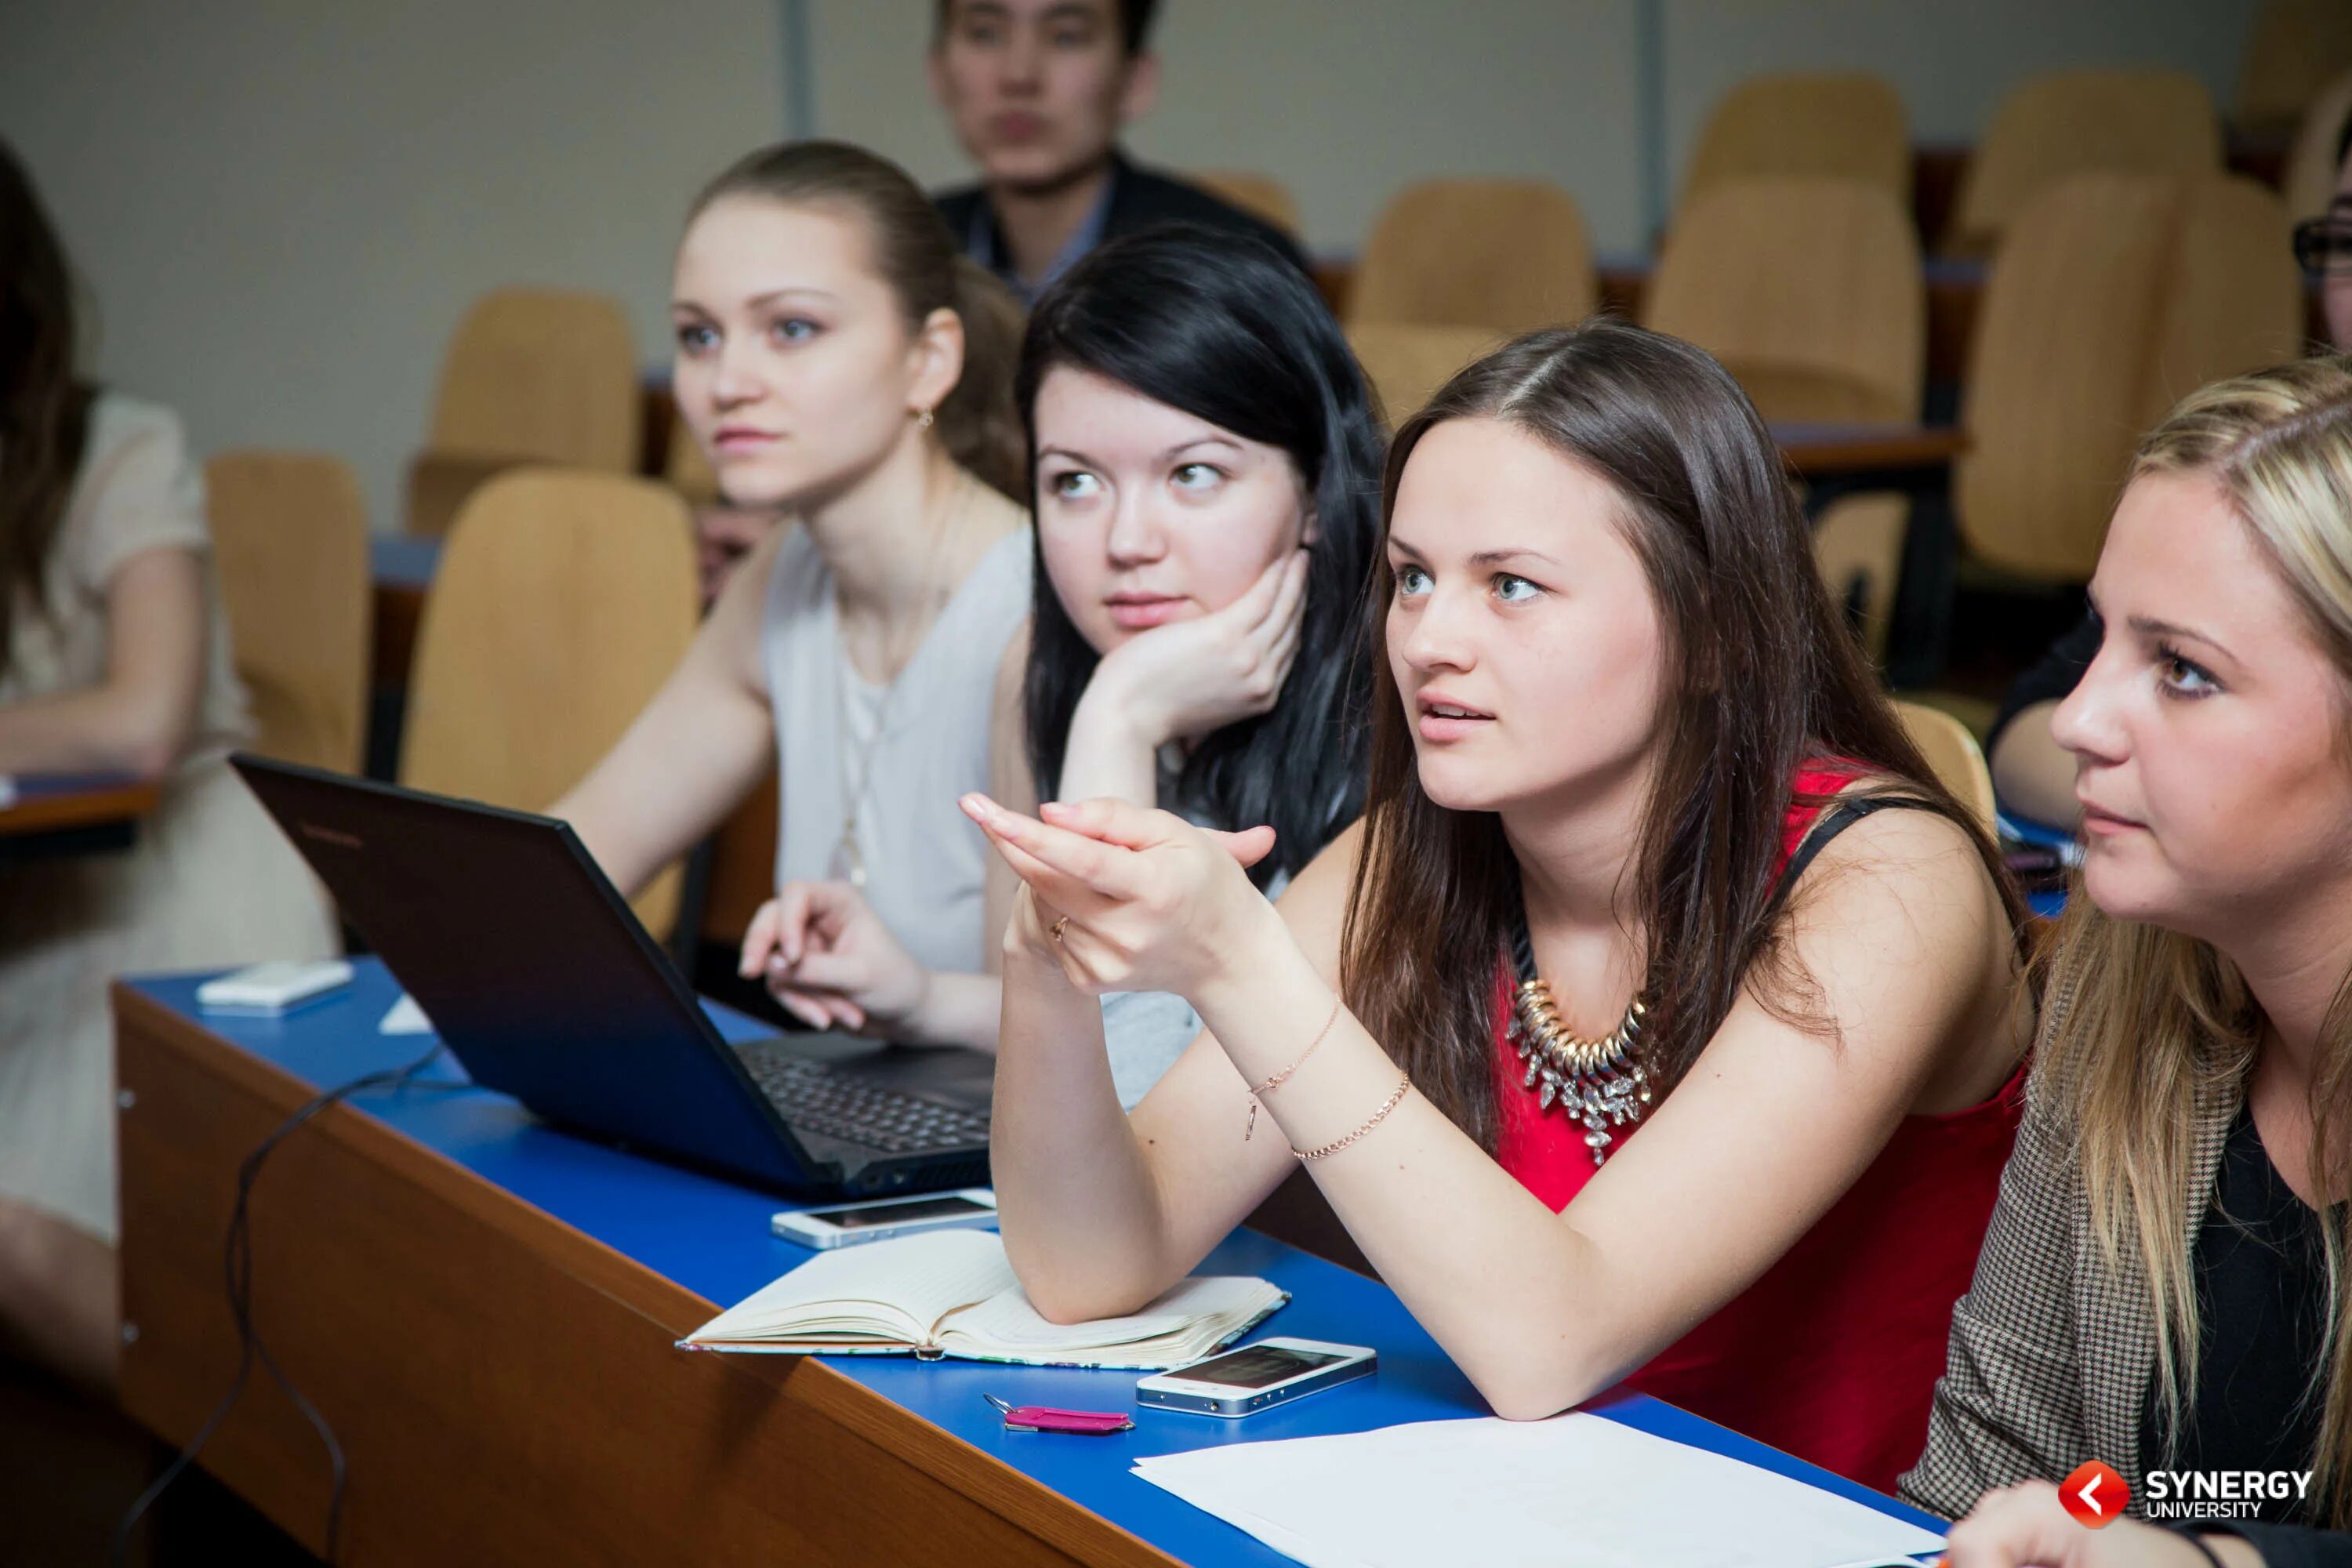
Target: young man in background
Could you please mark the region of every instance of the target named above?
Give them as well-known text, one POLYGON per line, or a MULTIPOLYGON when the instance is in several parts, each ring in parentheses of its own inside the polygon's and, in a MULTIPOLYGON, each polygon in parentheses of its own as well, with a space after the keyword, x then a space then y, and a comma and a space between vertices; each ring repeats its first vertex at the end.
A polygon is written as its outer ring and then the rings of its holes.
POLYGON ((1158 87, 1158 62, 1148 47, 1156 0, 939 0, 929 65, 933 90, 982 176, 980 183, 940 194, 937 204, 965 253, 1002 278, 1026 304, 1097 244, 1164 222, 1191 223, 1259 237, 1305 269, 1306 261, 1291 237, 1203 190, 1129 161, 1116 143, 1120 129, 1150 108, 1158 87))

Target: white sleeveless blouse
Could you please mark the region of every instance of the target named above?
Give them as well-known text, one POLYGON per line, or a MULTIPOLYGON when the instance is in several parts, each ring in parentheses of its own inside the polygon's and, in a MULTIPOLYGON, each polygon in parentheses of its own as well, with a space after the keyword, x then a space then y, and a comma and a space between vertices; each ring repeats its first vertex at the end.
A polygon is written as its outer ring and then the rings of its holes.
POLYGON ((842 648, 833 574, 805 530, 794 528, 781 544, 772 567, 761 637, 779 751, 778 884, 837 877, 845 791, 865 762, 856 831, 869 906, 912 956, 934 972, 980 973, 997 933, 984 931, 984 870, 993 850, 956 804, 962 794, 988 789, 994 683, 1006 647, 1030 611, 1033 547, 1026 518, 1008 500, 983 487, 972 504, 1013 512, 1021 523, 985 553, 950 598, 888 695, 858 676, 842 648), (884 731, 866 751, 877 720, 884 731))

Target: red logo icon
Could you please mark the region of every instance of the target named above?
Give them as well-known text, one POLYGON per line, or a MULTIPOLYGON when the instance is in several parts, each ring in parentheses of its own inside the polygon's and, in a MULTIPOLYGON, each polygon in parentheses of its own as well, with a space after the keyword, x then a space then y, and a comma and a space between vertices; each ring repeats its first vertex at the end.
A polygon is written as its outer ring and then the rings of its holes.
POLYGON ((2130 1500, 2130 1490, 2121 1475, 2102 1461, 2091 1460, 2082 1465, 2059 1484, 2060 1500, 2065 1510, 2080 1523, 2093 1529, 2103 1527, 2121 1515, 2130 1500))

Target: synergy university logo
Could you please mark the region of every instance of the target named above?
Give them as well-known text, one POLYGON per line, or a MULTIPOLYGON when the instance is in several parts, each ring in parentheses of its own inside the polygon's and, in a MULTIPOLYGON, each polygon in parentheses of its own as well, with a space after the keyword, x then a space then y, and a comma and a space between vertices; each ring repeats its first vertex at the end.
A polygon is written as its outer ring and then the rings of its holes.
MULTIPOLYGON (((2144 1477, 2143 1510, 2151 1521, 2222 1521, 2257 1517, 2266 1503, 2305 1500, 2312 1479, 2311 1471, 2207 1470, 2152 1470, 2144 1477)), ((2082 1465, 2059 1485, 2060 1500, 2068 1513, 2087 1527, 2096 1529, 2121 1516, 2133 1496, 2123 1478, 2106 1464, 2094 1459, 2082 1465)))
POLYGON ((2120 1475, 2105 1463, 2095 1459, 2084 1463, 2059 1484, 2060 1500, 2068 1513, 2082 1524, 2096 1530, 2120 1516, 2130 1500, 2130 1490, 2120 1475))

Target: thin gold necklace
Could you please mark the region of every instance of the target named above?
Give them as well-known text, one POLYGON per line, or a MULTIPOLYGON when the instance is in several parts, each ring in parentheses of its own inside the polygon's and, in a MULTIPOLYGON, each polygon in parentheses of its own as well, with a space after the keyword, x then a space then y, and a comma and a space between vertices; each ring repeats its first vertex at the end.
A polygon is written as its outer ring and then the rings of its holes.
MULTIPOLYGON (((953 588, 951 581, 933 584, 929 611, 911 621, 915 627, 914 647, 901 658, 886 647, 890 669, 882 698, 875 710, 872 730, 860 746, 853 772, 848 738, 848 685, 856 675, 845 641, 840 652, 840 672, 835 687, 838 744, 837 748, 844 820, 828 874, 863 890, 868 883, 868 870, 856 837, 859 812, 881 740, 887 731, 892 703, 953 588)), ((947 560, 946 549, 952 528, 959 528, 971 505, 975 480, 959 468, 955 495, 941 510, 924 560, 934 572, 947 560)))

